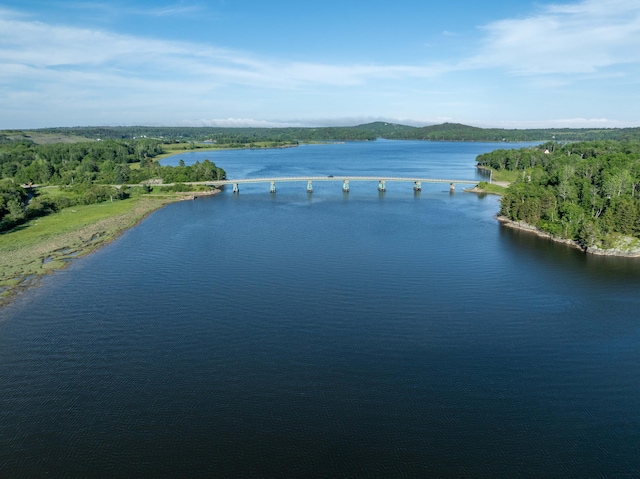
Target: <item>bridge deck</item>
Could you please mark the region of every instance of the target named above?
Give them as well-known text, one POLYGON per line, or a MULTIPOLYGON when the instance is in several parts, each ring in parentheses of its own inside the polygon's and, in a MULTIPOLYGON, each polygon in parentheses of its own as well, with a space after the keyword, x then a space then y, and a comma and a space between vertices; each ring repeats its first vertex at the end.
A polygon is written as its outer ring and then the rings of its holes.
POLYGON ((351 181, 379 181, 383 180, 387 182, 413 182, 432 183, 477 184, 480 180, 452 179, 421 178, 417 177, 397 177, 375 176, 302 176, 298 177, 284 177, 262 178, 232 179, 205 182, 214 186, 251 183, 290 182, 325 181, 342 181, 346 180, 351 181))

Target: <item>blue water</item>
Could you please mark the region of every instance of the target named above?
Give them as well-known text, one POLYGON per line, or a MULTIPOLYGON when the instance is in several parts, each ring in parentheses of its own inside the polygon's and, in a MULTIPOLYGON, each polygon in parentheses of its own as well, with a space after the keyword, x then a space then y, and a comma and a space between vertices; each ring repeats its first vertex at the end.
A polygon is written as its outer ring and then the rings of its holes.
MULTIPOLYGON (((415 194, 410 184, 388 183, 386 194, 376 192, 377 183, 353 183, 349 195, 340 191, 341 183, 322 182, 308 196, 304 183, 279 184, 276 195, 268 194, 268 184, 244 185, 236 197, 228 190, 215 197, 168 205, 108 246, 48 278, 0 312, 0 476, 137 477, 143 476, 286 477, 637 477, 640 473, 640 261, 593 257, 524 233, 503 229, 494 219, 499 201, 431 183, 415 194)), ((376 141, 261 151, 202 152, 177 156, 167 161, 212 159, 232 177, 327 175, 372 175, 477 178, 474 157, 501 144, 376 141)))

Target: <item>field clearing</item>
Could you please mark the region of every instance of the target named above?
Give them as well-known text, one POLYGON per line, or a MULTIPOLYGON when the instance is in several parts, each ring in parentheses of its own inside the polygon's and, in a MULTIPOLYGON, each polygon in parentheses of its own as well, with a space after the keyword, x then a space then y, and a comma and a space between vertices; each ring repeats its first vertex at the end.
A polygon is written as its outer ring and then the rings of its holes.
POLYGON ((6 135, 10 140, 26 140, 33 141, 34 143, 43 145, 57 143, 69 143, 88 142, 97 141, 92 139, 76 135, 59 134, 51 133, 44 133, 36 131, 2 130, 0 134, 6 135))

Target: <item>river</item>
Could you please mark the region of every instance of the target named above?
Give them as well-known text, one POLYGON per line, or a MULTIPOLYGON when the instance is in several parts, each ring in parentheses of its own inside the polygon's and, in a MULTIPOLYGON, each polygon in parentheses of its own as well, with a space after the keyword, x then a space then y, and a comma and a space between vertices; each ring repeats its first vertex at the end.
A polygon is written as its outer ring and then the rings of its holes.
MULTIPOLYGON (((423 191, 414 194, 409 183, 387 183, 387 193, 378 193, 376 182, 352 182, 350 194, 343 194, 340 182, 315 182, 313 194, 306 194, 304 183, 278 184, 275 196, 268 192, 268 184, 242 185, 238 196, 229 189, 216 196, 169 204, 107 246, 51 276, 0 311, 0 477, 205 477, 639 477, 640 465, 640 260, 592 256, 497 224, 498 197, 450 191, 448 184, 423 184, 423 191)), ((368 175, 479 179, 474 156, 505 144, 382 141, 302 146, 298 148, 187 153, 164 160, 167 164, 211 159, 233 178, 318 175, 368 175)))

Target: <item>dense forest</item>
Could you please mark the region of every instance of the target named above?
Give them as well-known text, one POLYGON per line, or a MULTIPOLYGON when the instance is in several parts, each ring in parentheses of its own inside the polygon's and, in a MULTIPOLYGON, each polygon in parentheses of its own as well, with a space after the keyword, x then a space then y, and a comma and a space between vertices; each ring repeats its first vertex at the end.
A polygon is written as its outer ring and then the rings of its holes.
POLYGON ((226 172, 208 160, 189 166, 181 164, 175 167, 161 166, 152 159, 163 151, 162 144, 159 140, 144 139, 140 140, 112 140, 76 143, 41 145, 23 141, 0 142, 0 231, 11 228, 31 218, 44 215, 75 204, 89 204, 125 198, 133 194, 149 193, 149 186, 115 187, 130 184, 137 185, 147 180, 160 179, 165 183, 178 183, 224 179, 226 172), (20 185, 56 185, 62 194, 40 194, 44 189, 25 188, 20 185))
MULTIPOLYGON (((354 127, 296 128, 233 128, 211 127, 134 127, 84 127, 40 129, 35 131, 43 133, 62 135, 74 135, 91 139, 124 139, 151 138, 163 140, 175 140, 185 142, 195 141, 197 142, 208 141, 230 145, 246 145, 256 142, 273 142, 287 144, 299 141, 361 141, 374 140, 379 136, 374 129, 354 127)), ((9 136, 12 132, 5 132, 9 136)))
POLYGON ((607 140, 640 140, 640 128, 612 129, 516 129, 478 128, 460 124, 447 123, 440 125, 436 125, 389 133, 385 138, 442 141, 484 141, 499 142, 503 141, 514 142, 537 141, 584 141, 607 140))
POLYGON ((604 248, 613 248, 621 235, 640 238, 640 142, 594 141, 562 144, 551 142, 535 147, 516 150, 498 150, 478 156, 478 165, 500 170, 519 171, 518 179, 510 185, 502 199, 500 214, 514 221, 523 221, 555 236, 574 240, 584 247, 596 246, 604 248))
POLYGON ((554 141, 640 140, 640 128, 602 129, 514 129, 480 128, 454 123, 447 123, 422 127, 415 127, 384 122, 375 122, 358 126, 310 128, 295 127, 285 128, 234 128, 212 127, 148 127, 142 126, 120 127, 88 127, 54 128, 20 131, 8 131, 0 132, 0 144, 8 138, 28 139, 35 133, 69 136, 73 135, 89 139, 116 140, 142 138, 150 138, 188 142, 192 141, 197 142, 208 141, 230 145, 246 145, 256 142, 274 142, 274 146, 302 141, 368 141, 380 138, 404 140, 460 141, 554 141))

